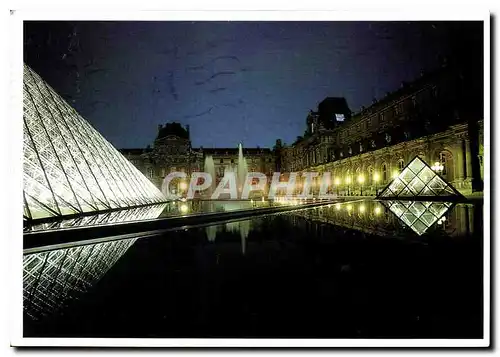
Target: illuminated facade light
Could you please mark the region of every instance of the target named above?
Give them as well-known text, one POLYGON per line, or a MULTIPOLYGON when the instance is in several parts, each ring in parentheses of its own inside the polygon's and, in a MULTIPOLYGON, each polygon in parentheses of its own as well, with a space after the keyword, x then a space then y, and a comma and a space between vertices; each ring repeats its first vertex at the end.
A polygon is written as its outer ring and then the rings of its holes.
POLYGON ((374 182, 378 182, 380 179, 380 177, 378 173, 374 173, 373 178, 374 182))
POLYGON ((381 211, 381 208, 379 207, 375 207, 374 211, 375 215, 380 215, 381 211))
POLYGON ((433 166, 431 166, 431 169, 434 171, 438 172, 442 172, 444 170, 444 166, 440 163, 439 162, 435 162, 433 166))
POLYGON ((180 209, 181 213, 187 213, 189 210, 189 208, 187 204, 182 204, 181 206, 180 204, 180 209))
POLYGON ((182 181, 179 186, 181 190, 186 190, 188 187, 187 183, 183 181, 182 181))
POLYGON ((336 186, 339 186, 341 182, 339 178, 337 178, 339 177, 335 178, 334 183, 336 186))
POLYGON ((35 220, 41 218, 58 217, 89 212, 96 212, 165 202, 163 194, 130 162, 121 154, 100 134, 31 69, 25 65, 23 80, 23 189, 24 219, 35 220))

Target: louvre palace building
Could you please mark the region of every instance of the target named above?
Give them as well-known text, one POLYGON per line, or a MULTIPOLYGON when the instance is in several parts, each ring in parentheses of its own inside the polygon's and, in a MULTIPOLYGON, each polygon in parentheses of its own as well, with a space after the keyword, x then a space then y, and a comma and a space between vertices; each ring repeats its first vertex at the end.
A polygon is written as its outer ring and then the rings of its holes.
MULTIPOLYGON (((275 171, 280 171, 285 177, 292 172, 297 172, 298 190, 301 186, 301 172, 318 172, 318 176, 313 183, 313 192, 319 190, 319 181, 323 173, 330 172, 331 178, 329 192, 341 195, 374 195, 389 183, 416 155, 422 159, 460 192, 467 195, 483 191, 483 94, 482 75, 474 71, 466 71, 460 67, 444 63, 441 67, 432 72, 424 73, 410 83, 403 82, 398 90, 387 94, 384 98, 374 99, 370 105, 355 113, 351 111, 345 98, 329 97, 321 101, 316 110, 306 113, 306 131, 293 143, 288 145, 277 139, 274 148, 243 148, 243 153, 248 165, 248 171, 258 171, 270 176, 275 171)), ((205 157, 209 155, 214 159, 217 181, 221 178, 225 170, 238 165, 238 148, 195 148, 191 146, 189 128, 174 122, 159 126, 157 136, 152 146, 144 149, 122 149, 122 153, 158 187, 169 172, 182 171, 188 174, 195 171, 203 171, 205 157)))

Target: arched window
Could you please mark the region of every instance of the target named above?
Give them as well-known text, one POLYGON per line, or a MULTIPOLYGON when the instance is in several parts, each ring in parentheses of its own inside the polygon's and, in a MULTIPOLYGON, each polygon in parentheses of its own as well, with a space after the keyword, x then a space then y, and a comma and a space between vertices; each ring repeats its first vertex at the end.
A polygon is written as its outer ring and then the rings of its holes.
POLYGON ((447 153, 443 152, 442 151, 439 155, 439 160, 442 166, 443 166, 443 170, 441 171, 442 175, 446 176, 447 174, 447 153))
POLYGON ((383 182, 386 182, 387 180, 387 166, 384 162, 382 165, 382 176, 383 182))
POLYGON ((398 162, 399 173, 400 171, 401 173, 405 165, 405 163, 403 159, 399 159, 398 162))
POLYGON ((371 166, 369 166, 367 170, 368 175, 367 180, 369 185, 372 185, 373 181, 373 167, 371 166))

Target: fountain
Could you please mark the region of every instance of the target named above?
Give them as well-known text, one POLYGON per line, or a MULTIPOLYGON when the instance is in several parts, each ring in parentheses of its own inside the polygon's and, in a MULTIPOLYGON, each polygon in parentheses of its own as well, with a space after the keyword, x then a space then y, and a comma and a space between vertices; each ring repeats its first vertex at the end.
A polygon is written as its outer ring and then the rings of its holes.
MULTIPOLYGON (((246 160, 243 154, 242 144, 240 143, 238 146, 238 162, 236 166, 232 165, 224 168, 224 174, 230 172, 234 172, 236 177, 236 181, 239 197, 244 189, 243 188, 246 183, 246 179, 248 172, 248 168, 246 160)), ((208 155, 205 157, 204 168, 205 173, 211 174, 212 180, 212 185, 205 192, 207 197, 211 197, 212 193, 214 192, 217 185, 215 166, 214 161, 212 156, 208 155)))
POLYGON ((205 173, 206 173, 210 174, 212 178, 212 182, 211 187, 208 188, 206 192, 208 196, 208 198, 210 198, 216 186, 216 182, 215 167, 213 158, 209 155, 205 156, 204 169, 205 173))
POLYGON ((237 185, 239 190, 240 196, 243 189, 243 187, 246 181, 246 177, 248 172, 248 168, 246 160, 243 155, 242 143, 241 145, 241 142, 238 146, 238 155, 237 176, 237 185))

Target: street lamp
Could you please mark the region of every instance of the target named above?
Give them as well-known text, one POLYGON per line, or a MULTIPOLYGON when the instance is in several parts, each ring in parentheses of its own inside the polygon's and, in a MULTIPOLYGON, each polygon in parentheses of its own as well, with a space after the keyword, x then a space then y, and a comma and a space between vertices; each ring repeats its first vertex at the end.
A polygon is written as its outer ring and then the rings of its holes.
POLYGON ((378 182, 380 178, 379 174, 378 173, 374 173, 373 178, 374 183, 375 181, 375 186, 376 196, 378 193, 378 182))
POLYGON ((360 194, 362 197, 363 193, 363 184, 365 179, 363 175, 359 175, 361 176, 358 176, 358 182, 359 182, 361 186, 360 194))
POLYGON ((346 177, 347 191, 347 195, 350 196, 350 189, 349 185, 351 181, 351 180, 350 176, 348 176, 346 177))

